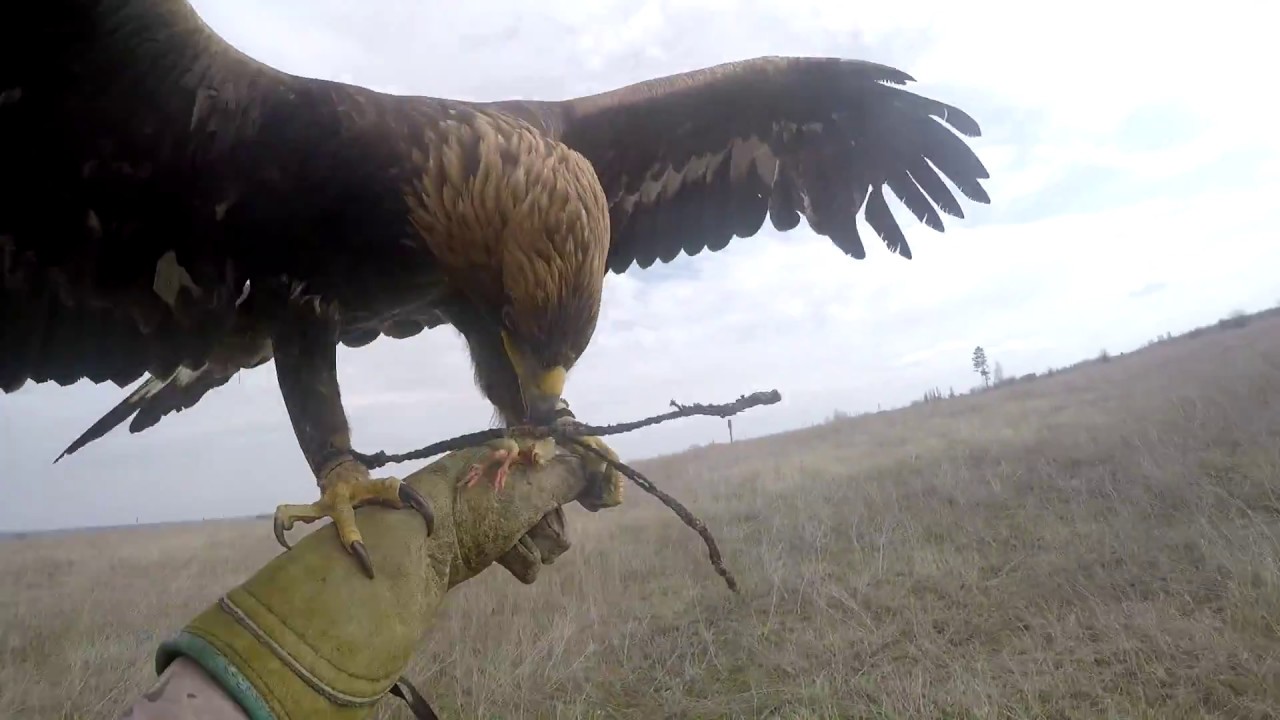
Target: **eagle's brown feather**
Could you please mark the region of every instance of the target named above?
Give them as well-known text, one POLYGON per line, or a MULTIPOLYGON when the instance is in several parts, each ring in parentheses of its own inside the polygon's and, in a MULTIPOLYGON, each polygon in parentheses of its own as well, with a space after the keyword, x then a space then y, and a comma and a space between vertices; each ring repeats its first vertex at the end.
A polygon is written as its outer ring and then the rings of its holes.
MULTIPOLYGON (((911 79, 900 71, 871 63, 821 58, 763 58, 694 71, 563 102, 515 101, 471 103, 439 98, 391 96, 347 84, 289 75, 245 56, 209 30, 184 0, 48 0, 0 10, 0 316, 0 386, 12 391, 28 380, 128 382, 147 372, 157 379, 110 415, 116 424, 138 412, 141 426, 190 405, 240 369, 264 362, 263 344, 301 321, 325 329, 293 335, 290 358, 316 353, 317 363, 291 361, 289 372, 313 372, 321 392, 335 392, 333 345, 362 346, 378 336, 405 337, 445 323, 457 328, 468 342, 479 387, 509 423, 518 420, 524 408, 520 372, 574 364, 594 334, 605 273, 726 247, 733 238, 757 234, 767 216, 780 231, 807 223, 855 258, 864 254, 856 222, 859 212, 892 250, 911 253, 882 196, 886 185, 929 227, 942 230, 939 212, 963 216, 942 175, 973 201, 986 202, 981 161, 944 123, 972 137, 978 126, 960 110, 891 86, 911 79), (516 368, 507 343, 514 343, 530 368, 516 368)), ((341 435, 344 417, 328 418, 324 437, 341 435)), ((289 378, 290 392, 301 393, 307 378, 289 378)))
POLYGON ((612 217, 609 267, 616 272, 673 260, 678 255, 725 248, 733 238, 756 235, 768 215, 777 231, 793 230, 804 217, 814 231, 831 239, 844 253, 859 259, 866 256, 856 221, 860 212, 890 250, 909 258, 912 251, 882 195, 886 184, 921 222, 938 231, 945 229, 934 207, 961 219, 964 211, 938 175, 943 174, 969 199, 984 204, 990 201, 980 182, 989 174, 972 150, 951 128, 968 137, 980 135, 979 125, 961 109, 895 87, 913 80, 906 72, 875 63, 834 58, 766 57, 740 61, 647 81, 559 104, 559 138, 591 160, 609 199, 612 217))
POLYGON ((454 107, 445 121, 427 127, 428 145, 435 148, 404 195, 410 221, 456 295, 468 299, 472 311, 455 313, 454 324, 468 339, 481 388, 507 422, 518 422, 526 412, 518 383, 498 334, 504 330, 541 365, 571 368, 593 334, 598 315, 608 249, 608 208, 590 163, 578 153, 539 132, 529 124, 506 114, 454 107))
MULTIPOLYGON (((512 298, 519 311, 575 305, 571 312, 592 315, 597 309, 591 299, 598 296, 603 280, 604 258, 608 249, 608 208, 591 164, 578 153, 540 133, 527 123, 506 115, 459 108, 445 121, 428 129, 427 144, 436 149, 423 164, 420 177, 404 194, 411 224, 458 289, 473 295, 476 301, 498 308, 512 298)), ((531 333, 551 330, 538 325, 563 324, 557 319, 529 316, 518 319, 531 333)))

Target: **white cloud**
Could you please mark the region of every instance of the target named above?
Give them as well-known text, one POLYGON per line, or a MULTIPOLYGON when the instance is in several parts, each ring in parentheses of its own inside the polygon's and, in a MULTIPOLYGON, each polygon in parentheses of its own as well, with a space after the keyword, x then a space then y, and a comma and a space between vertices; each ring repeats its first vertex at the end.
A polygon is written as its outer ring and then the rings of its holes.
MULTIPOLYGON (((197 6, 211 25, 248 53, 291 72, 363 84, 387 91, 481 99, 571 96, 733 59, 769 54, 843 55, 873 59, 900 66, 922 81, 914 88, 974 113, 987 134, 975 144, 992 174, 990 209, 966 205, 969 218, 936 235, 898 211, 916 255, 910 262, 889 254, 867 230, 868 259, 857 263, 806 230, 740 240, 724 252, 677 260, 671 273, 637 271, 608 279, 603 316, 593 344, 569 382, 568 397, 583 418, 606 423, 663 411, 667 401, 718 401, 776 386, 785 401, 736 420, 739 438, 819 421, 835 409, 856 410, 901 404, 935 386, 964 388, 976 381, 968 362, 972 346, 982 343, 1009 374, 1023 374, 1215 320, 1234 308, 1260 308, 1280 299, 1274 273, 1280 254, 1271 229, 1280 221, 1280 145, 1270 131, 1264 73, 1278 63, 1260 2, 1238 0, 1161 14, 1145 6, 1092 0, 1048 10, 1023 3, 897 2, 658 2, 430 4, 385 0, 362 7, 338 1, 201 0, 197 6)), ((315 495, 268 367, 245 373, 198 405, 135 437, 120 430, 54 467, 48 464, 62 447, 124 394, 113 386, 31 387, 0 400, 0 451, 10 462, 10 500, 0 507, 0 528, 46 527, 264 512, 315 495)), ((440 329, 406 341, 382 340, 340 356, 343 391, 359 448, 401 450, 488 424, 492 412, 474 388, 463 344, 451 329, 440 329)), ((613 443, 628 458, 670 451, 725 436, 723 421, 702 419, 648 429, 613 443)))

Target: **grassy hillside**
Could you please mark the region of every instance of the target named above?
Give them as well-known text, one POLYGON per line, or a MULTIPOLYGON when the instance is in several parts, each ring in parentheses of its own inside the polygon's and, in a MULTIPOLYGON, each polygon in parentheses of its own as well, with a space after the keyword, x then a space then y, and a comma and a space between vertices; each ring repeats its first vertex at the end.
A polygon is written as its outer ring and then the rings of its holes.
MULTIPOLYGON (((635 717, 1263 718, 1280 716, 1280 496, 1280 316, 1238 319, 1120 356, 979 393, 831 423, 756 441, 717 445, 641 464, 646 473, 708 521, 744 591, 733 598, 710 568, 698 537, 646 494, 630 490, 627 507, 597 515, 573 512, 575 547, 533 586, 524 587, 497 568, 456 591, 411 673, 448 717, 592 716, 635 717)), ((153 644, 277 551, 266 520, 30 538, 6 542, 0 559, 0 717, 112 717, 149 679, 153 644)), ((410 717, 389 697, 379 717, 410 717)))

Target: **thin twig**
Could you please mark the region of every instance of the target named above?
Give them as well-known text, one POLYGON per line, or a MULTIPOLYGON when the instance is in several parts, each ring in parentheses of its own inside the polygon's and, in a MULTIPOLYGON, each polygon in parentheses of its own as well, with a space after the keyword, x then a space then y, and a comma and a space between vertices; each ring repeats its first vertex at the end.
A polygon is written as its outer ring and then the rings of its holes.
POLYGON ((587 436, 602 436, 628 432, 676 419, 698 416, 708 416, 726 418, 740 413, 750 408, 778 403, 782 400, 780 393, 776 390, 762 391, 742 396, 733 402, 720 404, 699 404, 681 405, 672 400, 671 404, 676 410, 642 420, 603 426, 588 425, 579 423, 567 424, 577 433, 587 436))
POLYGON ((585 440, 589 436, 605 436, 628 432, 676 419, 695 416, 730 417, 751 408, 780 402, 781 396, 777 389, 744 395, 731 403, 682 405, 671 399, 672 411, 641 420, 604 426, 583 424, 573 419, 562 420, 557 425, 496 428, 465 434, 406 453, 391 455, 381 451, 368 455, 353 451, 354 456, 371 470, 389 464, 422 459, 501 438, 534 438, 553 437, 571 442, 603 459, 608 465, 630 479, 669 508, 688 526, 701 536, 708 549, 709 559, 716 571, 725 581, 731 591, 739 592, 736 580, 724 565, 718 545, 707 526, 678 501, 658 488, 643 474, 626 464, 613 459, 585 440))
POLYGON ((389 464, 426 459, 439 454, 473 446, 499 438, 541 438, 564 434, 587 436, 605 436, 623 433, 681 418, 699 416, 728 417, 754 407, 775 404, 782 399, 777 389, 745 395, 730 403, 680 405, 672 401, 673 411, 641 420, 604 426, 588 425, 571 419, 554 426, 515 426, 504 428, 495 428, 469 433, 435 443, 410 452, 392 455, 384 451, 368 454, 353 451, 353 455, 370 470, 389 464))
POLYGON ((473 432, 436 442, 414 451, 391 455, 382 450, 372 454, 366 454, 353 450, 351 454, 371 471, 388 464, 431 458, 436 455, 481 444, 498 438, 519 436, 524 437, 524 427, 515 426, 507 428, 496 428, 473 432))
POLYGON ((577 437, 569 437, 574 443, 601 458, 609 465, 633 481, 644 490, 657 498, 670 509, 688 526, 701 536, 708 549, 709 560, 718 574, 723 578, 731 591, 738 594, 739 589, 735 578, 725 566, 718 546, 712 534, 703 521, 694 515, 676 499, 658 488, 642 473, 626 464, 611 458, 594 446, 577 437))

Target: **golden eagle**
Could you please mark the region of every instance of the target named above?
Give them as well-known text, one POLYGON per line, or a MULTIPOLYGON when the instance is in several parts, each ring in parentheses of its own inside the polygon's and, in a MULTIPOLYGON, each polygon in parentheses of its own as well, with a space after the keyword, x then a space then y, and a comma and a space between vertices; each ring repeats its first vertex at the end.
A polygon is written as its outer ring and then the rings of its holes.
POLYGON ((184 0, 47 0, 12 3, 0 21, 0 387, 11 393, 27 382, 127 384, 151 376, 65 451, 71 453, 131 417, 135 433, 192 404, 239 372, 274 359, 279 385, 302 452, 316 475, 322 498, 313 505, 280 506, 278 522, 332 517, 344 545, 370 570, 351 509, 371 502, 430 511, 395 479, 373 480, 353 455, 336 373, 337 344, 359 347, 383 335, 398 338, 450 324, 467 340, 478 386, 507 424, 547 421, 556 411, 567 374, 588 346, 596 325, 605 275, 722 247, 760 231, 767 215, 776 231, 793 230, 802 219, 853 259, 866 256, 856 219, 859 213, 891 250, 909 259, 911 251, 885 200, 887 186, 923 224, 942 232, 941 213, 964 217, 943 176, 970 200, 987 204, 986 169, 960 135, 977 137, 980 126, 962 110, 905 90, 909 74, 877 63, 835 58, 768 57, 710 67, 565 101, 474 102, 385 94, 348 84, 287 74, 249 58, 216 35, 184 0))

